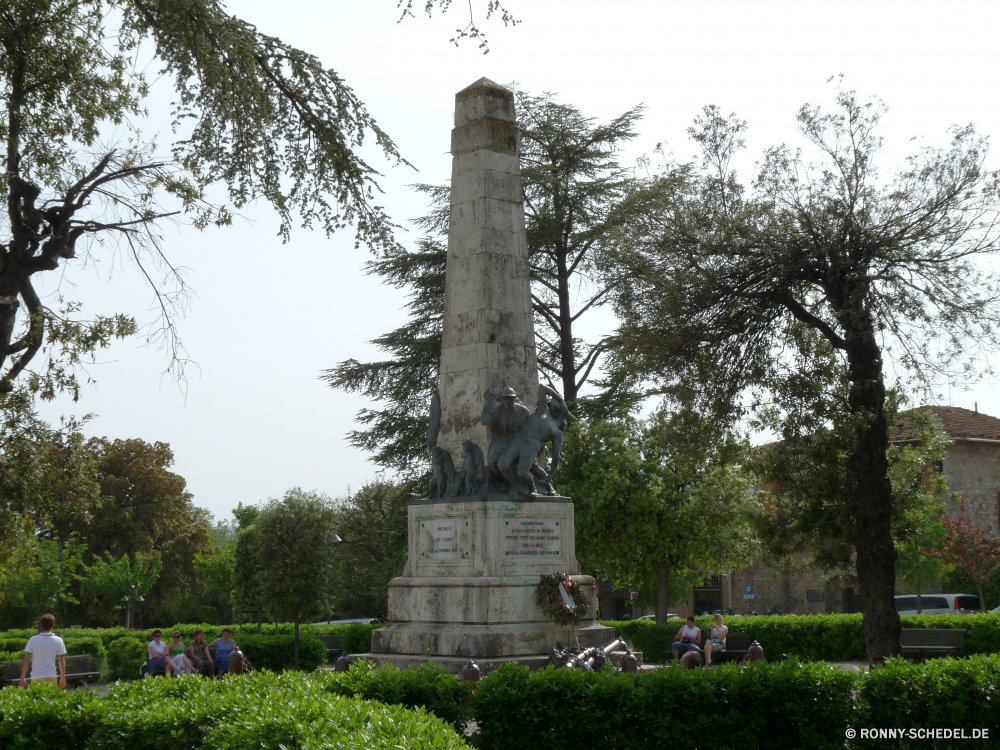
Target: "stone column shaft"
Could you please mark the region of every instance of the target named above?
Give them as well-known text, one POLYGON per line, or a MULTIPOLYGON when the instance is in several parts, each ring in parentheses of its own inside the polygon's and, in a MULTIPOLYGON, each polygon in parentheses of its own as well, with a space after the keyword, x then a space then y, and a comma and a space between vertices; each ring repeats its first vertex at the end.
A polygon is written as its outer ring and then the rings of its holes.
POLYGON ((536 405, 538 378, 519 158, 519 144, 512 92, 484 78, 456 94, 455 128, 452 132, 453 169, 440 380, 442 419, 438 445, 448 450, 458 466, 462 459, 462 440, 474 440, 486 455, 488 448, 488 428, 479 423, 486 390, 491 389, 497 397, 506 385, 514 388, 523 403, 532 411, 536 405))

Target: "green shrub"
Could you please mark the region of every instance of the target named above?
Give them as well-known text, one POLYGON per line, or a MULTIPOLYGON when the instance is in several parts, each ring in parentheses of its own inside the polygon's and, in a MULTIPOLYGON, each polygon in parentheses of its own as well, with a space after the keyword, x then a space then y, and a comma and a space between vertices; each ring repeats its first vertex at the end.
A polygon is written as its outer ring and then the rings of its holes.
POLYGON ((107 648, 106 669, 102 677, 105 681, 128 680, 138 679, 141 665, 145 662, 147 655, 147 648, 145 644, 133 637, 123 637, 111 642, 107 648))
MULTIPOLYGON (((244 634, 233 638, 256 670, 264 669, 277 672, 294 668, 294 635, 255 635, 244 634)), ((315 636, 300 634, 300 668, 305 671, 313 671, 327 662, 327 646, 315 636)))
POLYGON ((372 632, 384 626, 385 625, 375 625, 353 624, 347 627, 343 632, 343 651, 350 654, 371 653, 371 646, 372 632))
POLYGON ((462 682, 438 666, 427 664, 400 670, 391 666, 377 669, 369 662, 362 661, 353 664, 348 672, 326 672, 317 677, 325 690, 339 695, 356 696, 389 704, 398 704, 410 708, 422 707, 439 718, 451 724, 460 732, 464 732, 466 724, 471 717, 469 699, 472 692, 471 683, 462 682))
POLYGON ((180 750, 185 747, 224 750, 251 747, 273 750, 289 747, 334 747, 381 750, 400 748, 456 750, 466 745, 446 723, 424 712, 330 694, 314 679, 300 675, 258 674, 218 681, 189 677, 172 680, 147 680, 113 686, 106 697, 84 691, 61 692, 54 686, 0 691, 0 747, 21 750, 49 750, 54 747, 75 750, 180 750))
POLYGON ((525 667, 503 665, 481 682, 473 700, 479 730, 477 745, 485 750, 507 750, 511 748, 542 748, 556 750, 583 747, 607 747, 619 750, 638 750, 653 747, 706 748, 843 748, 844 732, 853 713, 852 696, 856 675, 824 665, 790 661, 778 664, 756 663, 743 668, 727 664, 708 671, 671 669, 636 675, 597 674, 548 668, 532 674, 525 667))
MULTIPOLYGON (((791 656, 806 660, 859 661, 867 659, 861 614, 832 614, 828 615, 773 615, 724 618, 731 633, 748 633, 760 642, 768 659, 773 660, 791 656)), ((983 613, 972 615, 926 615, 902 617, 903 628, 966 628, 963 655, 1000 652, 1000 614, 983 613)), ((602 624, 610 626, 635 649, 642 650, 646 663, 664 663, 670 660, 670 646, 683 621, 673 620, 661 627, 648 620, 635 621, 606 621, 602 624)), ((710 628, 712 617, 698 617, 696 624, 703 629, 710 628)))
POLYGON ((0 747, 11 750, 82 750, 94 731, 103 701, 95 692, 81 690, 63 691, 55 685, 36 685, 27 690, 8 688, 0 690, 0 747))
MULTIPOLYGON (((853 727, 950 728, 965 728, 969 734, 973 728, 988 728, 993 744, 983 742, 983 746, 996 746, 996 738, 1000 730, 1000 657, 980 655, 964 659, 932 659, 923 664, 913 664, 900 660, 892 660, 862 676, 859 682, 859 711, 853 727)), ((901 743, 884 740, 864 739, 864 748, 909 748, 925 750, 956 747, 955 740, 928 740, 917 737, 901 743)))

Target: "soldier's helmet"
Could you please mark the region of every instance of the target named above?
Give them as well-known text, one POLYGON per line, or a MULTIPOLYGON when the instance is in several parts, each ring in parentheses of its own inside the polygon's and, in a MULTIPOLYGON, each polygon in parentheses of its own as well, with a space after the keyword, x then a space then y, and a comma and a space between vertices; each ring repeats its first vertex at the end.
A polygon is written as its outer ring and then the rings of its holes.
POLYGON ((517 398, 517 395, 513 388, 509 386, 506 386, 498 398, 512 397, 510 398, 517 398))

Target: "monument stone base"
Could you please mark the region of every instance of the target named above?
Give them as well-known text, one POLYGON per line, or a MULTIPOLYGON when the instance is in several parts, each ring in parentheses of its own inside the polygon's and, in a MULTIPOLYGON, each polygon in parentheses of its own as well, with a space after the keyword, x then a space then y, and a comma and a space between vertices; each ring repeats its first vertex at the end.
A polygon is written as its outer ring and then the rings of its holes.
MULTIPOLYGON (((390 625, 372 633, 372 652, 363 656, 381 664, 392 663, 400 667, 430 661, 458 673, 471 658, 482 668, 513 660, 536 668, 547 663, 548 649, 558 640, 564 644, 575 644, 572 628, 555 625, 534 600, 541 575, 565 572, 583 588, 589 613, 596 616, 596 594, 593 577, 581 575, 575 555, 573 503, 569 498, 542 496, 524 498, 510 494, 492 494, 473 497, 413 502, 409 508, 409 555, 403 574, 389 583, 388 613, 390 625)), ((614 639, 613 630, 589 618, 576 626, 581 647, 605 646, 614 639)))

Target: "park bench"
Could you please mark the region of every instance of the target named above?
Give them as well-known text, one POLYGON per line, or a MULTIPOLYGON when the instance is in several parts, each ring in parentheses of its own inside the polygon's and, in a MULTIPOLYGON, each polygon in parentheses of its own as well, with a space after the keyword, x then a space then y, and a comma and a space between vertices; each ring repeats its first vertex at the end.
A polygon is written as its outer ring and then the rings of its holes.
POLYGON ((905 655, 934 656, 959 655, 962 651, 966 629, 953 629, 907 628, 902 631, 900 637, 900 645, 901 653, 905 655))
MULTIPOLYGON (((726 649, 718 651, 713 648, 712 657, 713 664, 729 661, 737 661, 741 660, 745 657, 750 646, 754 639, 752 635, 740 633, 728 633, 726 641, 726 649)), ((708 635, 708 631, 703 631, 703 639, 708 635)))
MULTIPOLYGON (((148 650, 147 648, 147 656, 145 662, 140 666, 139 675, 141 680, 148 677, 166 676, 166 670, 165 666, 157 669, 151 673, 150 672, 148 650)), ((214 660, 216 656, 216 648, 209 646, 209 652, 214 660)), ((203 668, 200 672, 203 676, 209 676, 207 668, 203 668)), ((218 667, 216 667, 216 674, 218 674, 218 667)))
POLYGON ((343 635, 319 635, 318 638, 326 644, 327 652, 327 658, 328 662, 332 662, 343 653, 343 635))
MULTIPOLYGON (((91 678, 99 677, 100 672, 93 669, 92 661, 90 655, 65 656, 67 685, 85 685, 91 678)), ((19 685, 23 661, 4 661, 2 665, 2 685, 19 685)))

